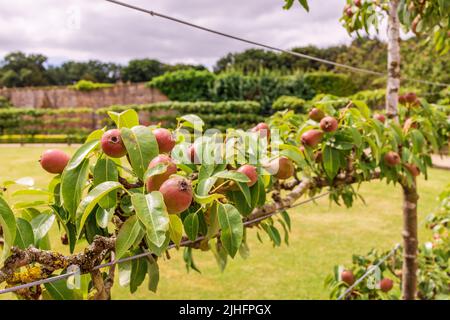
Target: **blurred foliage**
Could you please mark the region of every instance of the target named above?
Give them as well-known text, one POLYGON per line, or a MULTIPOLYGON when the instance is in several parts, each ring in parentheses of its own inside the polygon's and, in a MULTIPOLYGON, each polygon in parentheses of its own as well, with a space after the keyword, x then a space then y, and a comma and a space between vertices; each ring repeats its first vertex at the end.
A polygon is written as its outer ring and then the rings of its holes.
POLYGON ((177 101, 203 101, 210 100, 210 93, 214 80, 214 74, 213 74, 206 70, 200 71, 192 69, 183 70, 168 72, 151 80, 148 85, 151 87, 157 88, 163 93, 169 97, 169 99, 177 101))
POLYGON ((306 101, 300 98, 292 96, 281 96, 273 103, 272 108, 275 111, 280 111, 285 110, 287 109, 292 110, 297 113, 305 113, 306 111, 306 101))
POLYGON ((317 93, 325 93, 334 95, 339 96, 347 96, 355 92, 356 87, 352 80, 349 76, 342 74, 338 74, 330 72, 314 72, 312 73, 306 73, 304 77, 305 83, 310 87, 317 93))
MULTIPOLYGON (((259 102, 262 107, 263 114, 271 114, 271 104, 279 97, 283 95, 292 95, 308 99, 312 98, 315 92, 306 82, 302 74, 288 75, 282 75, 277 72, 265 72, 246 74, 235 71, 226 72, 216 75, 207 71, 183 70, 165 74, 152 80, 149 84, 149 86, 158 88, 172 100, 181 101, 203 101, 207 100, 220 101, 250 100, 259 102)), ((327 80, 320 82, 320 75, 315 75, 309 79, 311 83, 321 90, 322 83, 327 83, 327 80)), ((325 77, 330 76, 326 73, 325 77)))
POLYGON ((163 124, 168 127, 175 128, 178 122, 177 118, 184 114, 195 114, 201 116, 207 129, 215 128, 223 130, 230 126, 242 128, 248 128, 265 119, 261 115, 261 107, 257 102, 243 101, 230 101, 228 102, 169 102, 141 105, 117 105, 102 109, 82 108, 38 109, 26 108, 10 108, 0 109, 0 142, 7 143, 63 142, 79 142, 86 138, 89 132, 102 126, 111 126, 112 122, 108 115, 109 110, 117 112, 132 109, 138 111, 142 124, 163 124), (44 139, 46 135, 50 136, 44 139))
POLYGON ((108 88, 112 87, 114 85, 107 83, 98 83, 87 80, 79 80, 76 84, 69 86, 69 88, 80 91, 90 91, 99 89, 108 88))
MULTIPOLYGON (((448 300, 450 296, 450 271, 449 267, 450 251, 450 185, 438 196, 439 204, 435 212, 428 216, 426 224, 433 234, 433 239, 419 246, 418 257, 418 285, 417 298, 424 300, 440 299, 448 300)), ((346 296, 346 300, 375 299, 400 299, 400 281, 402 273, 402 247, 395 254, 380 265, 377 275, 376 271, 361 282, 346 296), (382 278, 390 278, 394 280, 394 289, 389 292, 383 292, 377 285, 382 278)), ((330 297, 336 299, 347 290, 349 284, 342 281, 342 271, 347 270, 352 272, 356 280, 366 273, 368 269, 379 262, 384 257, 390 252, 380 252, 373 248, 367 255, 353 255, 351 266, 336 266, 333 273, 326 278, 325 283, 330 290, 330 297)))
POLYGON ((4 108, 8 108, 12 107, 12 106, 9 100, 6 98, 2 96, 0 96, 0 109, 4 108))
MULTIPOLYGON (((131 60, 124 66, 113 63, 106 63, 96 60, 92 60, 85 62, 67 61, 59 66, 47 66, 47 57, 37 54, 27 55, 19 51, 5 56, 0 68, 0 86, 12 87, 58 85, 70 85, 79 80, 88 80, 101 83, 114 83, 118 81, 143 82, 148 81, 167 72, 190 69, 199 70, 205 70, 204 66, 200 65, 180 64, 166 64, 154 59, 137 59, 131 60)), ((216 74, 227 72, 225 77, 238 73, 246 75, 262 75, 275 71, 279 76, 318 71, 327 71, 347 74, 345 69, 301 58, 285 53, 277 53, 260 49, 249 49, 238 53, 230 53, 218 60, 213 68, 216 74)), ((387 70, 387 57, 386 44, 378 39, 357 38, 349 45, 330 46, 325 48, 319 48, 314 46, 296 47, 292 51, 301 53, 357 67, 383 72, 387 70)), ((450 74, 442 71, 450 69, 450 55, 437 53, 431 42, 425 42, 426 38, 416 37, 401 42, 402 66, 402 77, 421 79, 446 83, 450 82, 450 74)), ((348 73, 357 90, 380 88, 385 87, 385 79, 370 75, 358 73, 348 73)), ((415 86, 433 95, 427 99, 434 102, 442 88, 426 85, 417 85, 413 82, 404 82, 408 87, 415 86)))

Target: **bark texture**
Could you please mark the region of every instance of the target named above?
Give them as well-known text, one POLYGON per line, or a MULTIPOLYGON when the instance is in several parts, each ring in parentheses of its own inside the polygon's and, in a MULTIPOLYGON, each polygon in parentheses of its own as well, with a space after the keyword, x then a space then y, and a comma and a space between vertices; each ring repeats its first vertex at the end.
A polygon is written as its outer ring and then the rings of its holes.
POLYGON ((400 24, 397 11, 398 13, 399 0, 390 0, 389 4, 388 25, 387 35, 388 41, 388 75, 386 93, 386 113, 389 118, 398 119, 398 96, 400 85, 400 65, 401 61, 400 54, 400 24))
POLYGON ((402 298, 405 300, 412 300, 416 298, 417 282, 417 252, 418 248, 417 215, 418 194, 417 193, 416 182, 410 186, 403 184, 403 198, 404 202, 403 207, 403 249, 404 247, 403 256, 402 285, 402 298))

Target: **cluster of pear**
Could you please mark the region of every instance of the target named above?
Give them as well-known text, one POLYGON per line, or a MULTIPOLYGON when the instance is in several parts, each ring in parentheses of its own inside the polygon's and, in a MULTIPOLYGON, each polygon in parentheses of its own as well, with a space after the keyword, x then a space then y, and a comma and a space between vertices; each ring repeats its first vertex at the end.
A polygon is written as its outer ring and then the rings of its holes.
MULTIPOLYGON (((352 271, 350 270, 345 270, 341 272, 340 276, 341 280, 349 286, 353 285, 355 282, 355 277, 352 271)), ((378 282, 379 289, 383 292, 387 293, 388 292, 393 288, 394 282, 392 279, 386 277, 386 278, 381 279, 379 283, 378 282)))

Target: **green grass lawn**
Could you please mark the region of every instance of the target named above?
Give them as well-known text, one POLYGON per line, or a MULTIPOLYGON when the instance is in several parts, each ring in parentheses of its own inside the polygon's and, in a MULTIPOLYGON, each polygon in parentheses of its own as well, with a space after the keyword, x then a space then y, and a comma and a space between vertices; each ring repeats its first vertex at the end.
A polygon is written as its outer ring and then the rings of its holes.
MULTIPOLYGON (((399 187, 386 186, 384 182, 374 182, 362 185, 360 191, 367 203, 358 202, 350 209, 329 204, 328 199, 321 199, 315 204, 308 204, 291 210, 292 230, 290 237, 290 245, 273 248, 267 238, 262 245, 257 241, 255 230, 250 230, 248 236, 251 253, 249 258, 245 260, 240 257, 230 260, 225 272, 220 271, 211 252, 195 252, 194 258, 202 273, 191 272, 187 273, 180 252, 172 251, 170 260, 160 260, 161 278, 157 295, 148 291, 145 284, 132 296, 127 289, 116 286, 113 292, 113 298, 118 299, 327 299, 328 294, 323 285, 324 278, 331 272, 334 265, 351 262, 352 253, 365 253, 373 247, 388 250, 401 240, 402 218, 402 194, 399 187)), ((51 176, 41 170, 38 161, 40 153, 45 149, 40 147, 0 147, 0 181, 27 176, 35 177, 38 186, 45 187, 51 176)), ((450 180, 450 171, 432 169, 429 174, 429 181, 419 179, 420 201, 419 211, 420 217, 420 241, 426 240, 431 236, 425 229, 423 223, 425 216, 437 206, 436 198, 439 193, 450 180)), ((57 240, 59 236, 56 227, 52 232, 56 250, 67 250, 57 240)), ((0 296, 0 299, 13 298, 13 295, 0 296)), ((64 148, 72 153, 74 148, 64 148)))

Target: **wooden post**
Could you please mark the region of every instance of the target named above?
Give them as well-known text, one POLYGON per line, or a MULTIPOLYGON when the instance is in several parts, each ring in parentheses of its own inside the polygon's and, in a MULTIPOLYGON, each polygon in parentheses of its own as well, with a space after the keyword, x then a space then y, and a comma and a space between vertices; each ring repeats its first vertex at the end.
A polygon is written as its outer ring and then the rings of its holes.
POLYGON ((402 234, 403 238, 403 257, 402 280, 402 298, 405 300, 412 300, 416 298, 417 282, 417 263, 418 237, 417 206, 419 197, 417 193, 416 180, 412 185, 408 186, 407 183, 402 183, 403 193, 403 230, 402 234))

